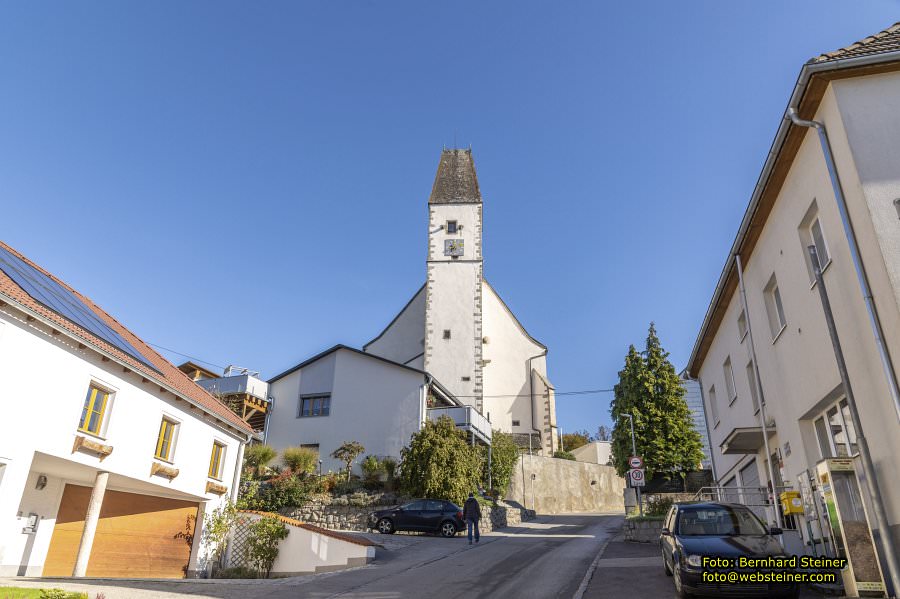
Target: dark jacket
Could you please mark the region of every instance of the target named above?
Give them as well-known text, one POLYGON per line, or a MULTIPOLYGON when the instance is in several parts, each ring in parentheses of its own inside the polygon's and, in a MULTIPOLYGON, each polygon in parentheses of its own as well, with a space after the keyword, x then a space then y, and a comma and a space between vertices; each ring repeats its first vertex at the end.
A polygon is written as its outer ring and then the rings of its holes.
POLYGON ((463 520, 472 520, 476 521, 481 519, 481 511, 479 502, 474 497, 470 497, 465 501, 463 512, 463 520))

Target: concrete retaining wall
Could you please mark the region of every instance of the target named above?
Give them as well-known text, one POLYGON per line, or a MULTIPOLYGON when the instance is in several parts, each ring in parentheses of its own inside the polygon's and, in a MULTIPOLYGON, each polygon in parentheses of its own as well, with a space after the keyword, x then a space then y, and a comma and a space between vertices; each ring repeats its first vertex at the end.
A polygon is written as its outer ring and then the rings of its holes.
POLYGON ((546 457, 523 455, 516 467, 505 498, 538 513, 549 514, 579 512, 624 512, 623 490, 626 481, 617 475, 614 468, 610 466, 546 457), (532 494, 532 474, 534 475, 532 494))

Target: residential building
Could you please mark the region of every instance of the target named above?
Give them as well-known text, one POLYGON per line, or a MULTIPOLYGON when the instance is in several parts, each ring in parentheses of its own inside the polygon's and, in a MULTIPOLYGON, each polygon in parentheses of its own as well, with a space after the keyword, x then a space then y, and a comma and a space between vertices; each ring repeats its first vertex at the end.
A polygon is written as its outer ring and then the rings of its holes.
POLYGON ((0 421, 0 576, 184 577, 204 568, 206 557, 201 551, 203 515, 236 494, 243 448, 254 432, 248 425, 99 306, 0 241, 0 360, 7 414, 0 421))
MULTIPOLYGON (((301 446, 313 449, 320 454, 322 472, 343 470, 344 464, 332 457, 331 453, 346 441, 356 441, 364 446, 366 455, 399 459, 401 450, 428 419, 435 419, 443 415, 451 417, 468 436, 472 443, 490 443, 491 433, 490 423, 473 408, 460 402, 429 374, 419 369, 349 347, 338 345, 293 367, 269 380, 272 401, 270 421, 266 431, 266 442, 279 450, 289 446, 301 446)), ((353 469, 359 473, 358 463, 353 469)))
MULTIPOLYGON (((823 122, 834 161, 834 181, 818 133, 781 115, 776 136, 719 279, 690 358, 688 374, 702 385, 718 484, 725 487, 788 486, 804 494, 805 514, 786 521, 788 528, 797 528, 804 541, 832 539, 829 523, 815 514, 823 508, 814 493, 816 463, 833 456, 853 456, 858 477, 861 473, 857 442, 859 432, 851 421, 807 246, 816 246, 862 427, 869 444, 892 538, 900 544, 900 413, 892 396, 889 370, 900 371, 900 158, 900 28, 899 24, 846 48, 814 58, 803 66, 788 105, 804 119, 823 122), (886 349, 883 362, 856 268, 849 230, 858 241, 860 268, 870 287, 886 349), (741 259, 747 310, 741 300, 737 255, 741 259), (846 199, 848 227, 839 208, 840 187, 846 199), (758 368, 761 389, 754 384, 754 368, 758 368), (750 346, 752 336, 757 364, 750 346)), ((863 493, 870 527, 877 528, 868 494, 863 493)), ((888 531, 873 530, 876 539, 888 531)))
POLYGON ((531 444, 549 454, 560 447, 556 421, 554 389, 547 376, 547 348, 529 334, 484 276, 482 247, 483 227, 483 203, 471 150, 447 149, 442 151, 428 205, 428 239, 425 283, 378 336, 364 346, 364 351, 429 372, 461 401, 487 416, 496 429, 514 434, 523 446, 531 444))
POLYGON ((709 469, 713 466, 710 457, 711 453, 706 418, 701 389, 698 382, 689 378, 682 372, 682 383, 685 389, 685 393, 684 398, 690 411, 693 424, 695 429, 700 436, 702 445, 702 449, 704 457, 701 463, 702 469, 709 469))
POLYGON ((609 463, 611 458, 611 441, 592 441, 592 442, 574 449, 570 451, 577 461, 589 463, 605 465, 609 463))

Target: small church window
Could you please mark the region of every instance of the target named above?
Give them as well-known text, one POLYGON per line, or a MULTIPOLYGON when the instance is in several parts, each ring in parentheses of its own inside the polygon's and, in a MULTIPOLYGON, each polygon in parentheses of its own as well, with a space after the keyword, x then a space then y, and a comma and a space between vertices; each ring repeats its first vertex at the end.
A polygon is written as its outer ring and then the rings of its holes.
POLYGON ((451 220, 446 222, 446 232, 449 234, 456 234, 458 230, 457 221, 451 220))
POLYGON ((449 329, 445 329, 444 331, 443 329, 443 339, 450 339, 451 337, 451 332, 449 329))

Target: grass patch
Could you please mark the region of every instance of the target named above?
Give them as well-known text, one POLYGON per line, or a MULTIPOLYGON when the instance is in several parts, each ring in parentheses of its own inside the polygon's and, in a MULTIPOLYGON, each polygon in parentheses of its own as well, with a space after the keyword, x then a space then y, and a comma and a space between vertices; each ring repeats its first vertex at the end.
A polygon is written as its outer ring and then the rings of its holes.
POLYGON ((81 592, 69 592, 62 589, 54 588, 33 588, 11 587, 0 587, 0 599, 88 599, 87 593, 81 592))

